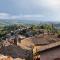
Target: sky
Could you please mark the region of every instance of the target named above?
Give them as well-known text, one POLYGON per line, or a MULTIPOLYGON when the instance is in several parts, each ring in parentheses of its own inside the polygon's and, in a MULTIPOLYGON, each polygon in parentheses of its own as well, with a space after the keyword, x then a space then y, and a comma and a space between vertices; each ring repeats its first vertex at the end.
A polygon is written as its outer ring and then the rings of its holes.
POLYGON ((23 20, 21 19, 26 20, 34 20, 47 21, 60 21, 60 0, 0 0, 0 19, 18 19, 23 20))

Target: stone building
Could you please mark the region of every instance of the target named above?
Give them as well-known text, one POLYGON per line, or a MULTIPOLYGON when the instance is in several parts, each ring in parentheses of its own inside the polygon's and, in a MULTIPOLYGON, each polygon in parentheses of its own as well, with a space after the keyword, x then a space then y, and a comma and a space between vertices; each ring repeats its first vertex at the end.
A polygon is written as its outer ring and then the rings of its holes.
POLYGON ((40 53, 40 59, 43 60, 60 60, 60 47, 56 47, 51 49, 50 49, 40 53))
MULTIPOLYGON (((34 48, 35 52, 33 52, 37 55, 33 57, 36 59, 36 56, 37 58, 40 54, 40 60, 60 60, 60 42, 55 42, 57 43, 54 43, 42 46, 35 46, 35 50, 34 48)), ((33 58, 33 60, 34 60, 34 59, 33 58)))

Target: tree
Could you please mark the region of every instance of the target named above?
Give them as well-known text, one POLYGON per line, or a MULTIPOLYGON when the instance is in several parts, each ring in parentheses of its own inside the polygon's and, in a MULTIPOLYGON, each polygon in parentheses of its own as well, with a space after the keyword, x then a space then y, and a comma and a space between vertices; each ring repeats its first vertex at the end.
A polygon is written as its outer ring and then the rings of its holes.
POLYGON ((31 30, 33 30, 37 27, 35 25, 31 25, 31 30))

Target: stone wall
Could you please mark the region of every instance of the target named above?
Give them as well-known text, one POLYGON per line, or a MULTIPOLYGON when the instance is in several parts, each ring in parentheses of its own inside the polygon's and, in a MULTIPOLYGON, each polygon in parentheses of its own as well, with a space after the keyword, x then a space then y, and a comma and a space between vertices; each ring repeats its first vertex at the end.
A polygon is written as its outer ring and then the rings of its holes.
POLYGON ((60 47, 57 47, 43 52, 40 54, 40 59, 43 60, 53 60, 57 58, 60 58, 60 47))

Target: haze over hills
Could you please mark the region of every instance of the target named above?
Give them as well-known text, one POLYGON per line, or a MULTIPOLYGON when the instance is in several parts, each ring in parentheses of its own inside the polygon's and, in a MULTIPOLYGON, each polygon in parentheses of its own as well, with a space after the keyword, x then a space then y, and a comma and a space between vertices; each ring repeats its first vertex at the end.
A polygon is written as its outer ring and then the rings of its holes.
POLYGON ((56 26, 54 27, 60 28, 60 22, 57 22, 53 21, 55 22, 49 21, 45 21, 41 20, 43 21, 35 20, 16 20, 10 19, 12 20, 4 19, 2 20, 0 20, 0 27, 3 26, 7 25, 20 24, 54 24, 56 26))
POLYGON ((17 24, 40 24, 40 21, 28 20, 9 20, 5 19, 7 20, 0 20, 0 25, 6 25, 17 24))
POLYGON ((4 25, 17 24, 21 24, 19 23, 26 24, 38 24, 43 23, 41 24, 48 23, 52 23, 56 24, 60 23, 60 22, 57 22, 53 21, 55 22, 49 21, 45 21, 41 20, 43 21, 35 20, 16 20, 10 19, 12 20, 4 19, 2 20, 0 20, 0 25, 4 25))

